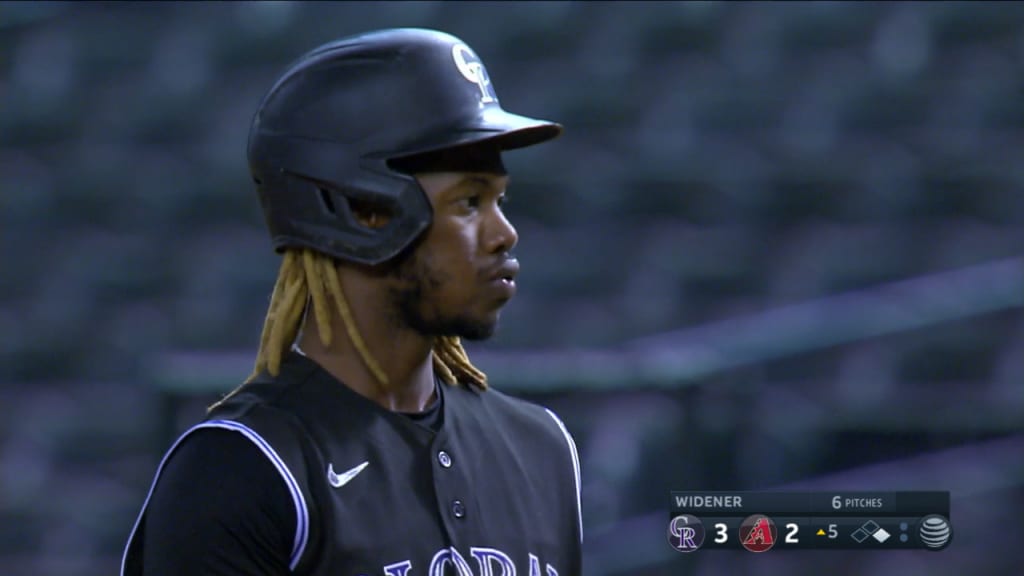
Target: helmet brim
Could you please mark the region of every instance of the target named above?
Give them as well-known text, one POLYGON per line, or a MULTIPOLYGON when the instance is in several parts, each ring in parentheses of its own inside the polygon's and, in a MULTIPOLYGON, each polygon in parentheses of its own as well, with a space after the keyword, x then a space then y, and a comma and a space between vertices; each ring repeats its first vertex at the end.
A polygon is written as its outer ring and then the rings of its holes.
POLYGON ((369 157, 382 158, 392 161, 474 144, 494 143, 502 151, 524 148, 554 139, 563 133, 563 126, 554 122, 532 118, 507 112, 498 107, 492 107, 482 111, 476 118, 459 126, 448 126, 432 137, 428 137, 415 144, 409 145, 397 152, 370 155, 369 157))
POLYGON ((563 133, 563 126, 554 122, 532 118, 504 111, 500 108, 496 107, 484 111, 479 117, 480 121, 479 128, 472 131, 483 137, 476 141, 492 140, 503 150, 512 150, 531 146, 555 139, 563 133))

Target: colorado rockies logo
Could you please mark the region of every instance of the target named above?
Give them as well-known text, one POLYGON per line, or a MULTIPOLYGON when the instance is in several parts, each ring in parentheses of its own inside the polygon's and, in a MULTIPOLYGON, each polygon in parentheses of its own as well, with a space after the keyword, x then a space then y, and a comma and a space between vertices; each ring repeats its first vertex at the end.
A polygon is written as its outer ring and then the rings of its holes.
POLYGON ((673 548, 681 552, 687 553, 695 551, 700 548, 704 541, 705 535, 705 530, 700 519, 694 516, 687 514, 682 514, 673 518, 669 525, 668 532, 668 539, 673 548))
POLYGON ((477 85, 481 93, 481 104, 497 102, 497 98, 486 70, 479 58, 464 44, 457 44, 452 47, 452 57, 458 70, 465 79, 477 85))

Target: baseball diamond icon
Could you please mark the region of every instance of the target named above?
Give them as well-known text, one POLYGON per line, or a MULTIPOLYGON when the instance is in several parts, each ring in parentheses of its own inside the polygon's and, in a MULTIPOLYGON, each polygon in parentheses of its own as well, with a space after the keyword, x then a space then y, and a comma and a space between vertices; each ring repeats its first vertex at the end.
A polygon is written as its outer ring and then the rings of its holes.
POLYGON ((695 551, 701 547, 704 541, 706 532, 700 519, 692 515, 687 514, 683 514, 674 517, 671 521, 668 528, 668 539, 670 544, 678 551, 686 553, 695 551))
POLYGON ((857 543, 862 543, 870 537, 871 537, 879 543, 883 543, 891 537, 891 534, 872 520, 868 520, 850 535, 857 543))

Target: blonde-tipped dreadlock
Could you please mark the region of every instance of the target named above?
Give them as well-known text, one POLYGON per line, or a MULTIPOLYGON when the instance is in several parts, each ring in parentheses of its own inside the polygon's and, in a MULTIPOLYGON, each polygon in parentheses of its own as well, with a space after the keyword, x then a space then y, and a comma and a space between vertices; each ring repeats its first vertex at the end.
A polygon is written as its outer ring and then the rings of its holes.
MULTIPOLYGON (((279 373, 282 356, 294 341, 299 331, 305 304, 309 301, 316 318, 319 337, 326 347, 332 342, 331 305, 340 315, 348 335, 368 368, 381 385, 388 385, 388 378, 368 349, 355 324, 348 301, 343 292, 334 263, 331 258, 309 249, 288 249, 284 255, 265 321, 254 370, 247 382, 265 371, 275 376, 279 373)), ((454 385, 461 383, 475 386, 482 389, 488 388, 485 374, 472 365, 458 337, 445 336, 437 338, 433 350, 434 369, 446 383, 454 385)))

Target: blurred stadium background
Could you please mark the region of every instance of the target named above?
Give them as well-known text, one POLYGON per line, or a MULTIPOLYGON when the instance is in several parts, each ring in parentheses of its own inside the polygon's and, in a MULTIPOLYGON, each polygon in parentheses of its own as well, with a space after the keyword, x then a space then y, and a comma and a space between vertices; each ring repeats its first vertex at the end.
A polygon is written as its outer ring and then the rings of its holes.
POLYGON ((1020 3, 457 2, 331 3, 90 3, 0 2, 0 575, 112 575, 160 455, 177 432, 201 417, 204 404, 237 384, 250 370, 276 267, 245 166, 244 143, 254 106, 284 65, 307 49, 338 36, 390 26, 432 26, 463 36, 481 55, 507 108, 564 122, 568 133, 553 144, 508 155, 514 181, 508 210, 521 235, 522 282, 497 338, 470 351, 498 387, 559 410, 578 441, 583 465, 587 576, 886 574, 1020 575, 1024 557, 1019 540, 1024 498, 1024 6, 1020 3), (675 553, 665 541, 669 489, 951 489, 955 542, 943 553, 675 553))

